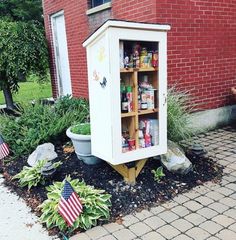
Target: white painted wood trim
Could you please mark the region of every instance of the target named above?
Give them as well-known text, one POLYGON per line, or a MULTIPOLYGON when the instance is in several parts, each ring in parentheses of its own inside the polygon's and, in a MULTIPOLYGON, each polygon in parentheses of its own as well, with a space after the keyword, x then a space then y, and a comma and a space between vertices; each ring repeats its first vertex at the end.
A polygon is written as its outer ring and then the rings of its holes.
POLYGON ((52 36, 53 44, 54 58, 56 74, 56 78, 55 80, 57 87, 57 97, 60 96, 60 82, 59 84, 60 79, 58 70, 58 63, 56 53, 57 49, 56 51, 56 46, 55 31, 54 33, 55 29, 54 25, 55 19, 55 18, 59 16, 64 15, 64 10, 62 10, 58 12, 51 15, 50 18, 51 26, 52 36))
POLYGON ((54 13, 51 15, 51 18, 55 18, 61 15, 64 15, 64 10, 61 10, 61 11, 54 13))
POLYGON ((90 9, 86 11, 86 15, 91 15, 99 12, 110 8, 112 7, 112 3, 110 2, 103 4, 96 7, 90 9))
POLYGON ((167 31, 171 29, 171 26, 169 25, 153 24, 139 23, 133 22, 119 21, 109 20, 103 25, 93 34, 83 43, 83 47, 85 47, 90 44, 100 35, 108 28, 112 27, 117 28, 135 29, 142 30, 148 30, 163 31, 167 31))

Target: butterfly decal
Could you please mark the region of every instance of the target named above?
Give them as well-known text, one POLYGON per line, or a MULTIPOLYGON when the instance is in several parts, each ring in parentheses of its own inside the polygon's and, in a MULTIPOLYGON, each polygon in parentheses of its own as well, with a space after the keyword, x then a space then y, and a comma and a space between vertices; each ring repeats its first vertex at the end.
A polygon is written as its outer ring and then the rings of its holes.
POLYGON ((99 71, 98 73, 95 69, 93 72, 93 80, 95 81, 99 81, 100 79, 100 77, 99 74, 100 76, 99 71))
POLYGON ((107 79, 104 77, 103 76, 103 80, 104 81, 100 82, 101 87, 104 88, 105 88, 107 83, 107 79))

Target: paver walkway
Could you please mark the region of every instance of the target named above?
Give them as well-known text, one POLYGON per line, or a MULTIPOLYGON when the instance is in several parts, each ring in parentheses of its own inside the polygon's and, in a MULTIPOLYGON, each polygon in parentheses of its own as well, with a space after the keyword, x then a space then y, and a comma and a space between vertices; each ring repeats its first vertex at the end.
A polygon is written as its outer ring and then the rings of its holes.
POLYGON ((144 210, 141 212, 126 216, 123 221, 122 225, 115 223, 99 226, 71 238, 71 240, 93 240, 97 239, 104 240, 129 240, 133 239, 152 240, 163 240, 167 239, 176 240, 220 240, 236 240, 236 130, 228 127, 199 136, 199 140, 206 148, 213 157, 221 164, 225 166, 223 179, 220 184, 216 184, 209 182, 201 186, 195 188, 189 192, 177 196, 171 201, 156 207, 151 208, 150 211, 144 210))

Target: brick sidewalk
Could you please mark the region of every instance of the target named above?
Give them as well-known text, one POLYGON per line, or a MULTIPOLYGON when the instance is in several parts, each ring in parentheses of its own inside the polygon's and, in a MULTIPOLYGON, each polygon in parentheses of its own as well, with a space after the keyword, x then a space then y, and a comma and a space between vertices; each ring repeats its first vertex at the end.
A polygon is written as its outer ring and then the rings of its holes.
POLYGON ((115 223, 99 226, 85 232, 72 237, 70 240, 93 240, 97 239, 104 240, 129 240, 133 239, 152 240, 163 240, 167 239, 176 240, 220 240, 232 240, 236 239, 236 130, 229 127, 210 132, 205 135, 200 135, 197 141, 204 144, 210 155, 226 168, 224 170, 224 175, 220 184, 216 184, 209 182, 201 186, 197 187, 186 193, 178 195, 173 200, 159 206, 150 209, 150 211, 144 210, 141 212, 125 216, 122 225, 115 223))

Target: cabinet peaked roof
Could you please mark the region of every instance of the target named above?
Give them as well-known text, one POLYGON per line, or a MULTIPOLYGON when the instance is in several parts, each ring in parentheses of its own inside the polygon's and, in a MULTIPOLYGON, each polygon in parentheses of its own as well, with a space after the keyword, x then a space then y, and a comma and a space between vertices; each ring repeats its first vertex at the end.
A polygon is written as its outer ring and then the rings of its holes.
POLYGON ((121 20, 110 19, 105 22, 93 33, 84 41, 83 46, 85 47, 87 46, 95 40, 95 39, 109 28, 111 27, 116 28, 120 28, 144 30, 163 31, 167 31, 171 29, 171 26, 167 24, 148 23, 138 22, 125 21, 121 20))

